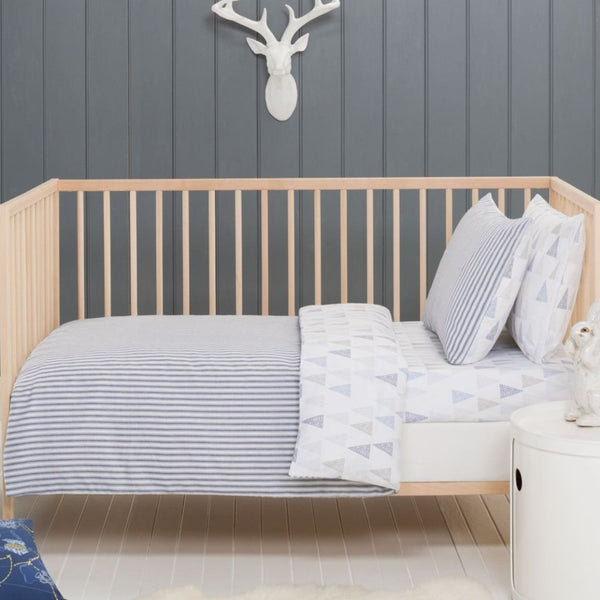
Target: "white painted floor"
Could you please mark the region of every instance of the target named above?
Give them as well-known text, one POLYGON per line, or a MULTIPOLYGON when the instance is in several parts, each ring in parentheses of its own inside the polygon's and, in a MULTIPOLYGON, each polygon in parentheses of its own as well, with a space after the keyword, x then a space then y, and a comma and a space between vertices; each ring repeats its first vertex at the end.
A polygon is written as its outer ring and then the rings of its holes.
POLYGON ((161 588, 192 583, 214 596, 247 590, 262 584, 290 583, 355 584, 369 588, 404 589, 438 577, 467 575, 487 585, 497 600, 509 600, 509 503, 506 496, 488 496, 357 499, 271 499, 185 496, 68 496, 18 498, 15 514, 33 519, 37 543, 47 567, 67 600, 130 600, 161 588))

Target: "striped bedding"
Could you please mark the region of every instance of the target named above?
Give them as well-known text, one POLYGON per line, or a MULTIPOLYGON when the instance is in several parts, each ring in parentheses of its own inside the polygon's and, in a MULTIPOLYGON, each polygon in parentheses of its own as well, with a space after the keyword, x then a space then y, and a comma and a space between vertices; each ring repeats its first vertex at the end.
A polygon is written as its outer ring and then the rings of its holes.
POLYGON ((186 493, 270 496, 374 496, 391 492, 384 488, 335 480, 292 479, 288 475, 298 428, 299 369, 300 351, 298 320, 294 317, 215 316, 145 316, 92 319, 68 323, 56 330, 35 348, 23 367, 13 391, 4 461, 8 495, 56 493, 186 493))

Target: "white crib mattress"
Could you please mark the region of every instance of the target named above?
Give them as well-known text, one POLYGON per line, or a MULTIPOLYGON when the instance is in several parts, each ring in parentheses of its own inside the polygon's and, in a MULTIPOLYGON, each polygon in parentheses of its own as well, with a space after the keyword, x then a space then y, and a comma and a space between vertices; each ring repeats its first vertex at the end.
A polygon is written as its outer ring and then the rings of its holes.
POLYGON ((408 381, 405 402, 405 422, 471 422, 506 421, 512 412, 518 408, 543 401, 564 400, 569 392, 571 372, 571 362, 561 348, 553 359, 540 365, 532 362, 524 356, 508 332, 504 332, 488 356, 481 361, 468 365, 451 365, 445 359, 441 345, 436 335, 425 328, 421 322, 399 322, 394 324, 400 346, 408 363, 407 376, 408 381))

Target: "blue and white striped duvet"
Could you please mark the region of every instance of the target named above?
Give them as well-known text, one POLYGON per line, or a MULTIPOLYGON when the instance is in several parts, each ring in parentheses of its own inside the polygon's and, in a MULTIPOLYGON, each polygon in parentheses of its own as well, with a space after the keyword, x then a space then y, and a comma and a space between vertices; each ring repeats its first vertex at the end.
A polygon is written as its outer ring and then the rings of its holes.
POLYGON ((33 351, 23 367, 13 391, 4 461, 8 495, 55 493, 185 493, 275 496, 366 496, 390 493, 383 488, 334 480, 296 480, 287 476, 298 430, 300 340, 297 317, 174 316, 92 319, 68 323, 56 330, 33 351))

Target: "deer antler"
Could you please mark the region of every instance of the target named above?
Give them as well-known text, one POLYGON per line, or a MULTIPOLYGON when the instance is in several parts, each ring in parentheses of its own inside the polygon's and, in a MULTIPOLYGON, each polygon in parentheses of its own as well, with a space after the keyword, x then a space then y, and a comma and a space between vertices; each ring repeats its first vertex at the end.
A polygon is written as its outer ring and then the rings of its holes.
POLYGON ((238 0, 221 0, 212 5, 211 10, 223 18, 237 23, 261 35, 268 44, 276 43, 277 39, 268 26, 267 21, 267 10, 265 8, 259 21, 252 20, 237 13, 231 5, 238 0))
POLYGON ((293 36, 305 25, 309 22, 339 7, 340 5, 340 0, 331 0, 331 2, 324 4, 322 0, 315 0, 315 4, 312 10, 301 17, 296 18, 293 8, 287 4, 286 6, 289 12, 289 23, 281 38, 281 42, 284 43, 291 44, 293 36))

